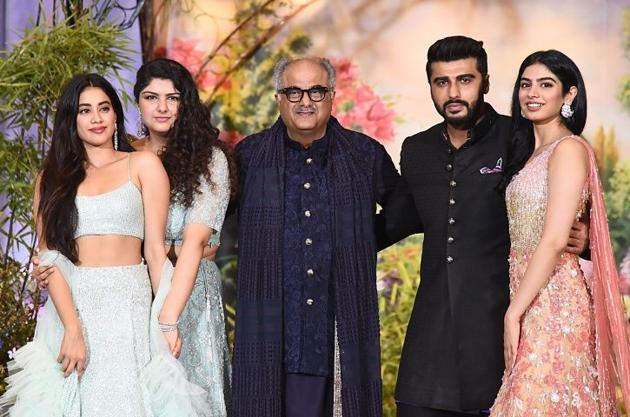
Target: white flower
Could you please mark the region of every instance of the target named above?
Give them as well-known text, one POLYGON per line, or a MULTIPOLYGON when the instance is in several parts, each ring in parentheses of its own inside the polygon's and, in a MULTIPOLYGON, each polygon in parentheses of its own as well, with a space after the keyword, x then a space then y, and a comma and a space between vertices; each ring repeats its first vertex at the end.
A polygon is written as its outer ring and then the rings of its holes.
POLYGON ((17 348, 13 348, 7 352, 9 359, 13 360, 17 351, 17 348))

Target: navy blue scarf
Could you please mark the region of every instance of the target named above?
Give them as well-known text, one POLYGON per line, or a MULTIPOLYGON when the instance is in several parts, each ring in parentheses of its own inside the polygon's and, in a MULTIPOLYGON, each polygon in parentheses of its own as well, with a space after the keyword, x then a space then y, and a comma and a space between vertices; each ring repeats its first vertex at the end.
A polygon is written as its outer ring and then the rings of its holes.
MULTIPOLYGON (((239 204, 239 242, 236 333, 233 363, 233 417, 281 417, 283 413, 283 276, 284 166, 285 154, 283 137, 286 127, 280 118, 271 128, 248 140, 256 140, 249 158, 240 162, 244 176, 239 204)), ((329 181, 332 217, 331 222, 333 241, 332 273, 335 295, 335 314, 341 367, 343 417, 380 417, 382 413, 378 308, 375 284, 376 252, 373 224, 375 208, 374 183, 374 149, 370 155, 353 147, 353 141, 367 139, 358 133, 345 129, 332 116, 327 126, 330 143, 327 169, 329 181)))

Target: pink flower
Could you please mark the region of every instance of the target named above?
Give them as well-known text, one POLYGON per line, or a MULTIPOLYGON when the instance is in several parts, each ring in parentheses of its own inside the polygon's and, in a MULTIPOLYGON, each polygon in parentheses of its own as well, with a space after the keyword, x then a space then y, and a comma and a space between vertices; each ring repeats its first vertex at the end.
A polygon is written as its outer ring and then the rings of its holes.
POLYGON ((199 41, 196 39, 183 40, 185 39, 175 38, 173 41, 172 46, 167 51, 167 57, 176 61, 177 61, 187 68, 192 74, 196 74, 202 64, 203 52, 196 49, 196 47, 199 41))
POLYGON ((378 100, 378 98, 375 94, 371 87, 370 87, 365 84, 360 84, 355 90, 355 95, 356 99, 358 102, 365 101, 369 101, 378 100))
POLYGON ((199 39, 185 39, 175 38, 170 49, 169 48, 165 56, 178 62, 188 69, 188 70, 196 79, 197 84, 200 89, 205 90, 213 87, 219 81, 219 77, 212 71, 210 66, 205 67, 199 75, 199 71, 203 64, 207 52, 197 49, 199 39))
POLYGON ((342 89, 352 85, 357 81, 358 76, 358 72, 356 66, 347 58, 341 58, 337 59, 332 59, 331 61, 335 67, 336 71, 337 88, 341 88, 342 89))
POLYGON ((221 130, 219 134, 219 139, 226 143, 232 148, 234 148, 244 137, 244 135, 239 132, 235 131, 225 131, 221 130))
POLYGON ((332 114, 338 118, 341 124, 351 129, 356 130, 382 141, 392 140, 394 136, 393 124, 395 119, 395 114, 393 110, 389 109, 386 105, 370 86, 358 80, 356 66, 348 59, 336 59, 332 61, 337 71, 337 83, 335 99, 332 114))
POLYGON ((199 76, 196 81, 199 88, 203 90, 208 89, 215 85, 218 81, 218 77, 214 74, 207 70, 204 70, 199 76))

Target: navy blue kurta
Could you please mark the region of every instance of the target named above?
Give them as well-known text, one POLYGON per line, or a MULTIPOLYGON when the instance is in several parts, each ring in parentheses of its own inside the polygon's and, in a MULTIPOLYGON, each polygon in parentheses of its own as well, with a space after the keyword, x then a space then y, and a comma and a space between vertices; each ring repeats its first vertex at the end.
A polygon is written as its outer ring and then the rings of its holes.
MULTIPOLYGON (((326 167, 330 214, 331 256, 330 280, 335 296, 327 301, 334 311, 341 375, 341 403, 345 417, 382 417, 382 402, 378 309, 376 286, 376 251, 374 214, 377 203, 384 207, 399 178, 391 159, 381 144, 363 134, 345 129, 332 116, 327 123, 328 149, 326 167)), ((239 211, 239 256, 236 328, 233 362, 233 413, 235 417, 275 417, 283 414, 285 398, 284 329, 285 312, 284 297, 284 231, 286 224, 284 205, 286 158, 285 145, 286 127, 280 118, 270 129, 244 139, 237 147, 236 154, 240 180, 239 211)))
POLYGON ((330 219, 330 207, 326 167, 329 140, 326 136, 313 142, 311 146, 307 148, 285 136, 285 180, 284 209, 285 217, 283 257, 284 267, 284 349, 285 371, 289 373, 299 373, 320 376, 328 376, 332 374, 332 361, 334 330, 334 318, 332 311, 330 275, 331 271, 332 243, 330 219))

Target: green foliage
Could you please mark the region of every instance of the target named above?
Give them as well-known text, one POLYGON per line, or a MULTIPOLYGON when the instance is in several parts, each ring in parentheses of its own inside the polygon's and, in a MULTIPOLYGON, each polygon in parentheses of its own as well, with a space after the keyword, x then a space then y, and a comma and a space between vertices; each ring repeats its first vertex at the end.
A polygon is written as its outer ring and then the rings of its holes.
POLYGON ((233 352, 235 333, 236 310, 235 306, 236 294, 237 268, 237 260, 236 255, 230 255, 227 260, 223 260, 217 259, 217 262, 222 264, 221 268, 222 284, 223 289, 222 293, 224 305, 225 323, 229 349, 230 352, 233 352))
POLYGON ((630 110, 630 76, 624 76, 621 81, 620 86, 620 91, 618 95, 618 99, 619 99, 622 105, 626 110, 630 110))
POLYGON ((310 38, 301 32, 291 32, 286 40, 273 48, 264 46, 258 49, 254 55, 238 70, 230 76, 230 88, 222 88, 214 99, 213 114, 221 129, 230 132, 238 132, 244 135, 248 135, 270 127, 276 119, 278 114, 273 92, 272 74, 275 63, 282 57, 293 57, 306 52, 311 45, 310 38))
MULTIPOLYGON (((0 336, 0 349, 3 353, 0 361, 3 365, 9 358, 9 353, 14 349, 24 345, 32 336, 35 326, 37 313, 42 303, 39 291, 35 283, 28 280, 28 271, 23 264, 2 256, 0 260, 4 264, 0 271, 0 321, 2 325, 2 332, 0 336)), ((4 392, 6 385, 7 370, 4 366, 0 366, 0 393, 4 392)))
POLYGON ((619 159, 619 149, 616 138, 616 133, 614 128, 610 128, 607 135, 603 126, 600 126, 596 132, 593 146, 597 160, 599 173, 605 190, 608 190, 610 185, 609 183, 619 159))
MULTIPOLYGON (((4 353, 23 345, 31 338, 34 330, 36 314, 41 304, 40 294, 36 284, 29 279, 28 269, 35 242, 31 212, 34 177, 39 163, 39 152, 34 142, 25 142, 20 138, 10 141, 0 134, 0 196, 5 196, 0 214, 0 279, 0 323, 4 323, 0 332, 0 352, 4 352, 0 359, 0 363, 4 363, 8 358, 4 353)), ((0 392, 4 391, 4 379, 7 375, 5 367, 0 367, 0 392)))
POLYGON ((34 237, 31 231, 33 227, 32 212, 33 184, 35 180, 35 174, 40 162, 38 150, 33 142, 18 138, 10 141, 0 134, 0 195, 9 197, 3 202, 0 221, 0 232, 3 244, 3 266, 6 266, 17 251, 24 250, 28 251, 33 247, 34 237))
POLYGON ((103 74, 111 72, 120 80, 119 70, 130 65, 128 44, 120 29, 110 24, 97 25, 86 15, 73 20, 73 24, 65 22, 51 28, 42 25, 26 30, 22 39, 0 62, 0 112, 12 127, 19 127, 28 130, 34 123, 38 128, 38 140, 49 137, 48 121, 61 90, 68 80, 77 73, 92 72, 103 74))
POLYGON ((619 263, 630 245, 630 197, 630 164, 629 160, 618 163, 609 181, 609 188, 605 194, 605 200, 612 240, 616 258, 619 263))
MULTIPOLYGON (((0 196, 9 196, 3 202, 0 214, 0 240, 2 244, 0 255, 0 322, 2 326, 0 333, 0 352, 8 352, 25 344, 32 335, 34 330, 36 314, 41 304, 40 294, 36 285, 29 279, 28 268, 35 241, 31 212, 34 177, 39 161, 38 151, 34 143, 20 140, 9 141, 0 134, 0 196)), ((5 367, 0 367, 0 392, 4 391, 4 379, 7 375, 5 367)), ((3 354, 0 358, 2 364, 9 358, 3 354)))
POLYGON ((420 280, 419 270, 420 266, 420 249, 422 245, 422 235, 414 235, 384 250, 379 253, 377 269, 377 285, 379 289, 379 309, 381 329, 381 375, 383 383, 383 401, 385 417, 396 417, 396 408, 394 394, 401 352, 406 332, 408 321, 413 308, 416 293, 420 280))
MULTIPOLYGON (((268 128, 277 117, 272 80, 273 67, 280 57, 293 57, 306 52, 311 46, 310 37, 298 30, 281 32, 287 23, 304 9, 318 0, 297 1, 289 0, 245 0, 234 3, 236 10, 234 14, 232 31, 219 41, 212 51, 203 51, 196 49, 197 39, 187 40, 176 39, 173 47, 169 49, 168 55, 175 59, 179 58, 195 76, 203 101, 212 109, 214 122, 222 132, 222 139, 233 145, 244 136, 268 128)), ((189 7, 181 11, 194 19, 195 7, 189 7)), ((164 18, 168 18, 167 6, 159 13, 164 13, 164 18)))

